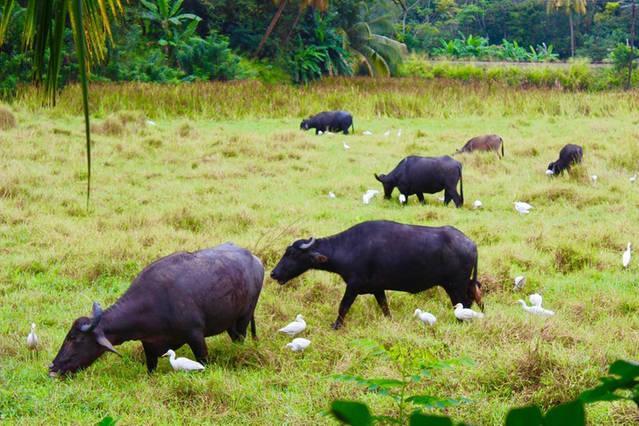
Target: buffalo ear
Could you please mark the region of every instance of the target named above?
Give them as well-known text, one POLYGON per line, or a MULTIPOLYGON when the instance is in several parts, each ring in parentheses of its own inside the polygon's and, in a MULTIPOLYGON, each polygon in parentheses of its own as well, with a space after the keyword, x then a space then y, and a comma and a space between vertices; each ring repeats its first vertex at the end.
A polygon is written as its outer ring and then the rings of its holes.
POLYGON ((374 176, 379 182, 384 183, 382 179, 386 176, 384 174, 380 175, 378 175, 375 173, 374 172, 374 176))
POLYGON ((118 355, 120 355, 108 339, 103 335, 105 334, 100 333, 100 334, 96 336, 96 340, 98 344, 99 344, 105 348, 109 351, 114 353, 118 355))
POLYGON ((328 257, 319 253, 315 252, 313 255, 314 260, 319 263, 325 263, 328 261, 328 257))

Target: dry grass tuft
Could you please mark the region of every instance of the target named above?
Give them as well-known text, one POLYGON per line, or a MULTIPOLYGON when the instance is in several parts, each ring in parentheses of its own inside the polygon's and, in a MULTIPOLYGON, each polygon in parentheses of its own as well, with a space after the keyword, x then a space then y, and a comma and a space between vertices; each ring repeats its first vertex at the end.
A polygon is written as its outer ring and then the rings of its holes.
POLYGON ((0 130, 8 130, 13 128, 17 126, 17 121, 15 115, 11 111, 11 110, 4 106, 0 104, 0 130))

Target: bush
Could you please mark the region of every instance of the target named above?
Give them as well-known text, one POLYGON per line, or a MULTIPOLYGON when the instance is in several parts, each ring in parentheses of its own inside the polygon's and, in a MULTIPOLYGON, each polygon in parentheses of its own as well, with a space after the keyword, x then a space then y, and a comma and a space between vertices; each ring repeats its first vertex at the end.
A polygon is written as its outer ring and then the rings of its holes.
POLYGON ((199 37, 191 37, 187 42, 179 44, 177 54, 177 61, 181 69, 189 76, 193 79, 204 80, 229 80, 245 78, 246 77, 240 65, 240 57, 231 51, 229 46, 229 42, 227 38, 216 33, 212 33, 204 39, 199 37))

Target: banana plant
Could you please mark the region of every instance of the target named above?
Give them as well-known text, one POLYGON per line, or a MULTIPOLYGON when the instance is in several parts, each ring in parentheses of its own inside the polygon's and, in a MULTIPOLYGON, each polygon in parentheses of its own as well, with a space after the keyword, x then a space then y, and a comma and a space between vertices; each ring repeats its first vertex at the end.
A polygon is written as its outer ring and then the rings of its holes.
MULTIPOLYGON (((78 59, 84 116, 87 166, 87 187, 86 200, 88 209, 90 200, 91 184, 91 146, 88 92, 89 70, 90 64, 103 60, 107 54, 106 41, 111 38, 111 30, 110 21, 124 12, 120 0, 27 0, 23 38, 25 48, 33 54, 34 74, 35 82, 43 88, 50 104, 55 104, 58 88, 58 81, 62 56, 64 30, 70 26, 78 59)), ((5 34, 10 23, 14 7, 19 6, 15 0, 0 0, 2 11, 0 18, 0 45, 3 44, 5 34)))

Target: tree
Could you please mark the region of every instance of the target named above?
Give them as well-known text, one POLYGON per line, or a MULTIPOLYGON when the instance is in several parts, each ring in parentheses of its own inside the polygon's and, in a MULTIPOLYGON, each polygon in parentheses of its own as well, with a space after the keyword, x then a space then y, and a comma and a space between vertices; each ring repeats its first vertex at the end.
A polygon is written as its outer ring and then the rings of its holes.
POLYGON ((547 12, 563 10, 567 15, 569 20, 571 48, 571 56, 574 57, 575 53, 575 44, 574 23, 573 18, 574 14, 586 14, 588 0, 547 0, 547 12))
MULTIPOLYGON (((88 94, 88 72, 91 62, 104 60, 106 53, 106 42, 111 36, 110 19, 123 13, 121 0, 27 0, 24 33, 24 45, 32 52, 34 61, 34 78, 37 84, 42 84, 50 102, 54 105, 57 93, 65 28, 71 27, 79 65, 85 126, 87 165, 87 209, 90 201, 91 177, 91 148, 88 94)), ((0 45, 2 45, 11 17, 11 12, 16 3, 16 0, 0 0, 3 14, 0 18, 0 45)))
POLYGON ((409 0, 393 0, 393 4, 394 3, 401 9, 402 17, 402 34, 406 34, 406 23, 409 12, 414 9, 420 5, 422 0, 413 0, 412 4, 409 0))
POLYGON ((271 20, 254 54, 257 57, 263 48, 275 27, 280 18, 285 7, 289 0, 272 0, 278 7, 275 14, 271 20))
POLYGON ((140 0, 145 9, 142 15, 143 18, 158 24, 162 33, 162 37, 158 42, 164 49, 167 56, 172 64, 176 63, 175 48, 180 42, 188 39, 194 35, 198 24, 202 20, 198 15, 183 12, 181 8, 183 0, 156 0, 153 2, 146 0, 140 0), (188 22, 185 28, 182 28, 185 22, 188 22))
POLYGON ((288 32, 283 41, 282 45, 287 45, 290 38, 301 17, 306 10, 310 7, 317 10, 322 11, 326 11, 328 8, 328 0, 300 0, 299 5, 298 12, 288 32))

